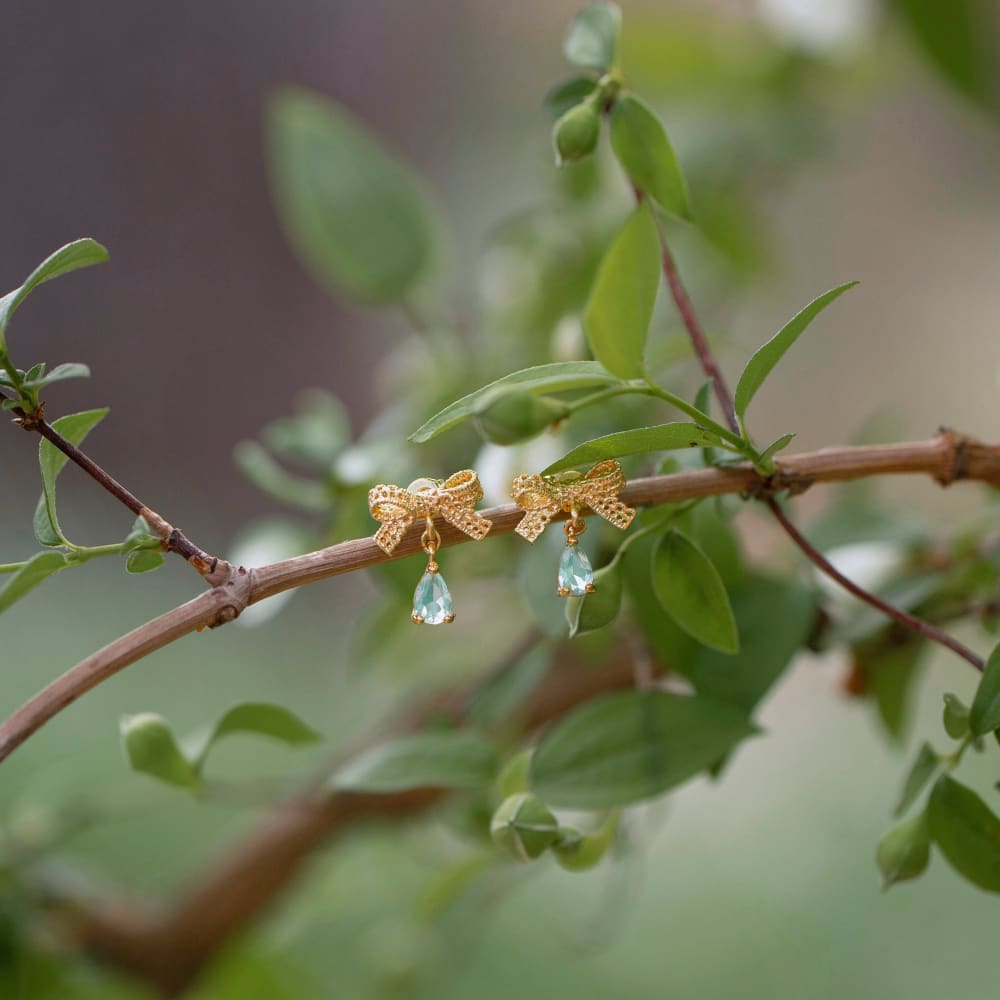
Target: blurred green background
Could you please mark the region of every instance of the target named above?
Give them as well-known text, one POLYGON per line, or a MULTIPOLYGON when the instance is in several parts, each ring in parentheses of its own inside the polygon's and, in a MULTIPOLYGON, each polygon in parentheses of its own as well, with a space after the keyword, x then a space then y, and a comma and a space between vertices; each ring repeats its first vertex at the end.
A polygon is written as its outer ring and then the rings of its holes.
MULTIPOLYGON (((233 445, 289 410, 297 389, 316 384, 341 398, 358 433, 380 409, 378 363, 407 333, 405 317, 339 304, 307 276, 281 236, 268 191, 261 122, 262 101, 280 83, 306 84, 346 104, 423 174, 449 219, 453 283, 461 317, 474 324, 477 299, 504 317, 504 278, 487 252, 502 220, 550 201, 555 183, 542 94, 565 73, 558 44, 578 3, 293 3, 181 2, 156 11, 115 0, 100 5, 14 4, 0 46, 5 79, 0 108, 10 146, 0 162, 0 189, 7 193, 0 271, 11 288, 52 248, 85 233, 109 245, 112 264, 47 286, 18 316, 12 337, 47 359, 88 361, 95 377, 58 391, 59 412, 109 403, 113 414, 92 438, 93 455, 207 549, 227 552, 245 522, 277 508, 245 483, 230 461, 233 445)), ((768 735, 746 745, 718 784, 699 783, 634 814, 620 858, 584 876, 549 865, 491 870, 449 905, 435 905, 445 880, 480 851, 441 820, 356 836, 319 855, 266 921, 224 955, 192 995, 206 998, 337 997, 896 997, 989 996, 993 901, 953 876, 939 859, 924 880, 881 895, 872 856, 918 734, 936 730, 943 690, 969 696, 975 680, 958 662, 934 654, 905 746, 889 743, 868 706, 843 698, 836 658, 801 660, 761 713, 768 735)), ((967 5, 983 17, 973 51, 923 44, 913 3, 721 2, 625 3, 627 74, 663 114, 715 240, 678 236, 679 259, 729 370, 815 292, 854 277, 863 283, 776 376, 757 417, 761 439, 796 429, 801 449, 878 436, 926 438, 942 423, 994 440, 1000 399, 1000 341, 996 337, 1000 139, 993 90, 996 16, 989 4, 967 5)), ((359 658, 352 638, 375 587, 358 575, 308 588, 265 628, 231 628, 189 638, 132 667, 67 710, 0 767, 0 823, 27 840, 67 825, 56 853, 64 876, 125 885, 138 897, 166 898, 253 821, 252 804, 196 801, 127 770, 118 745, 118 715, 154 709, 185 733, 241 700, 278 700, 323 732, 327 743, 306 753, 236 739, 212 756, 212 775, 267 783, 311 768, 427 689, 476 673, 467 642, 420 636, 414 658, 442 649, 434 672, 415 675, 398 656, 359 658)), ((194 593, 189 571, 173 564, 149 579, 125 579, 118 565, 94 564, 57 578, 4 615, 0 706, 5 714, 81 656, 194 593)), ((142 997, 142 991, 42 940, 10 964, 4 997, 142 997)), ((25 557, 37 486, 34 440, 11 429, 0 437, 6 515, 0 525, 3 560, 25 557)), ((70 469, 59 484, 67 533, 95 543, 124 535, 130 520, 70 469)), ((982 501, 977 491, 908 481, 879 487, 886 500, 948 528, 982 501)), ((792 561, 768 529, 749 520, 749 549, 792 561)), ((479 581, 471 618, 484 617, 504 587, 479 581)), ((486 638, 499 660, 506 626, 498 622, 486 638)), ((27 926, 14 903, 0 918, 27 926)), ((830 493, 802 500, 814 512, 830 493)))

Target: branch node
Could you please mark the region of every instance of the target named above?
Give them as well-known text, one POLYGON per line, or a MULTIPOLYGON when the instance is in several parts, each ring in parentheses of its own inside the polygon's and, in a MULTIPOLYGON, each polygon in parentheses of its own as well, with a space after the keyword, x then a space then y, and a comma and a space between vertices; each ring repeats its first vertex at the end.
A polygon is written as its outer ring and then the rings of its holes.
POLYGON ((214 590, 225 593, 225 603, 220 607, 215 619, 208 627, 213 628, 219 627, 235 620, 247 607, 253 592, 254 580, 253 570, 242 566, 236 567, 224 560, 216 560, 216 564, 210 575, 205 575, 206 580, 213 581, 209 577, 218 579, 214 590))
POLYGON ((941 426, 939 430, 939 440, 946 451, 943 471, 934 475, 935 480, 943 487, 949 486, 956 481, 966 478, 969 472, 969 451, 972 440, 966 436, 946 426, 941 426))
POLYGON ((815 481, 814 477, 790 471, 783 470, 779 465, 772 474, 767 476, 762 476, 750 484, 744 491, 744 495, 753 499, 767 501, 782 493, 786 493, 790 496, 796 496, 802 494, 812 486, 815 481))

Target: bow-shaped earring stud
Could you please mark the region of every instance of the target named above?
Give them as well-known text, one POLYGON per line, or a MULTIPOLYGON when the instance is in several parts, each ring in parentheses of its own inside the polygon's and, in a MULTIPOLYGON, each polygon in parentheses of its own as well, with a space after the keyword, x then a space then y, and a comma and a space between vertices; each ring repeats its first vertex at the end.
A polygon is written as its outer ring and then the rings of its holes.
POLYGON ((512 498, 526 513, 514 530, 529 542, 534 542, 556 514, 563 512, 571 514, 565 525, 566 545, 560 561, 557 579, 557 593, 561 596, 581 595, 594 592, 593 569, 587 556, 578 546, 578 537, 587 528, 579 513, 587 507, 622 531, 628 528, 637 512, 618 499, 618 493, 625 486, 626 480, 619 462, 608 459, 595 465, 585 474, 575 471, 543 476, 538 474, 520 475, 513 481, 512 498))
POLYGON ((455 617, 451 595, 435 558, 441 542, 433 520, 435 516, 440 516, 475 540, 482 540, 493 524, 473 509, 484 496, 476 473, 471 470, 462 470, 445 480, 417 479, 404 489, 396 485, 379 484, 370 490, 368 499, 371 516, 382 522, 373 539, 388 554, 392 553, 407 530, 419 518, 424 518, 426 526, 421 538, 422 547, 428 556, 428 565, 415 590, 411 620, 418 624, 435 624, 451 623, 455 617))

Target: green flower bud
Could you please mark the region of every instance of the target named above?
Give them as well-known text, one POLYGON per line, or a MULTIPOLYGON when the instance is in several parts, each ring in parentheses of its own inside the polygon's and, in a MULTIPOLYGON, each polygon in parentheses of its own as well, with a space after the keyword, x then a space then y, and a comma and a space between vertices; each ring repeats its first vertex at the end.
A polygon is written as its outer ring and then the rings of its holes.
POLYGON ((538 857, 559 839, 559 825, 554 815, 537 796, 529 793, 521 793, 507 798, 496 811, 491 822, 491 835, 495 843, 518 860, 526 862, 538 857))
POLYGON ((478 427, 483 437, 492 442, 503 445, 513 444, 538 435, 553 423, 565 417, 570 411, 565 403, 547 397, 521 392, 511 392, 497 398, 477 414, 478 427))
POLYGON ((883 888, 887 889, 897 883, 915 878, 922 874, 929 862, 930 836, 926 813, 922 813, 893 827, 882 836, 877 846, 876 860, 883 877, 883 888))
POLYGON ((616 811, 609 815, 600 828, 588 834, 569 828, 561 828, 559 841, 552 848, 558 862, 563 868, 573 871, 582 871, 594 867, 604 856, 613 843, 617 832, 620 813, 616 811))
POLYGON ((553 127, 553 141, 556 153, 557 165, 582 159, 593 153, 597 145, 600 132, 601 117, 598 103, 590 98, 571 108, 560 117, 553 127))

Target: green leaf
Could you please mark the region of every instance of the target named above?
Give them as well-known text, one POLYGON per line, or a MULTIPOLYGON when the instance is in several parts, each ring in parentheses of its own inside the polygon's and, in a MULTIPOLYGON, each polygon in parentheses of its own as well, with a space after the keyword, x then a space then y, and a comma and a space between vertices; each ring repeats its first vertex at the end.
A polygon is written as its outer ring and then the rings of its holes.
POLYGON ((906 779, 900 799, 894 811, 893 815, 897 817, 906 812, 915 801, 932 776, 941 765, 941 759, 929 743, 923 742, 906 779))
POLYGON ((489 726, 502 721, 512 714, 526 697, 536 688, 546 674, 552 659, 553 650, 548 644, 540 643, 512 665, 487 680, 477 691, 466 713, 467 720, 474 725, 489 726))
POLYGON ((572 450, 544 470, 546 474, 611 458, 617 458, 629 455, 690 448, 719 446, 723 443, 717 435, 689 422, 672 422, 666 424, 629 430, 610 434, 585 442, 572 450))
POLYGON ((610 121, 610 138, 615 155, 636 189, 650 197, 663 210, 685 219, 691 219, 690 202, 686 183, 665 129, 650 108, 635 96, 629 95, 621 98, 616 104, 610 121))
POLYGON ((950 693, 944 693, 943 725, 948 735, 954 739, 962 739, 969 731, 969 709, 954 695, 950 693))
MULTIPOLYGON (((39 462, 43 488, 43 494, 36 508, 33 524, 36 538, 42 545, 61 545, 65 540, 58 520, 56 504, 56 479, 69 460, 67 456, 46 439, 41 439, 39 446, 39 462)), ((52 423, 52 427, 73 445, 79 445, 87 435, 109 412, 109 408, 100 408, 67 415, 59 418, 52 423)))
POLYGON ((125 563, 126 572, 133 574, 139 574, 155 570, 165 563, 164 553, 160 549, 146 548, 137 548, 127 553, 125 563))
POLYGON ((531 786, 546 802, 558 807, 589 809, 613 808, 652 798, 705 770, 757 730, 738 708, 701 698, 654 692, 629 691, 600 697, 571 712, 544 736, 532 757, 531 786))
POLYGON ((1000 892, 1000 821, 976 793, 946 775, 942 775, 935 784, 929 800, 930 835, 953 867, 969 881, 987 891, 1000 892))
POLYGON ((976 736, 982 736, 1000 727, 1000 644, 992 652, 987 661, 970 710, 969 722, 972 733, 976 736))
POLYGON ((566 599, 566 617, 569 628, 569 636, 585 635, 613 623, 619 615, 622 600, 623 580, 621 560, 617 555, 611 562, 594 573, 595 592, 580 596, 572 596, 566 599))
POLYGON ((268 496, 297 509, 319 512, 328 512, 332 505, 332 498, 326 486, 321 482, 291 473, 280 464, 256 441, 246 440, 238 443, 234 449, 233 458, 236 465, 247 479, 268 496))
POLYGON ((934 67, 960 92, 980 105, 996 110, 998 103, 997 64, 1000 53, 997 46, 995 25, 991 23, 992 5, 986 0, 949 0, 948 4, 936 0, 895 0, 895 5, 910 28, 915 40, 934 67))
POLYGON ((59 381, 76 378, 89 378, 91 373, 87 365, 80 363, 62 363, 34 382, 26 380, 25 385, 29 388, 39 388, 59 381))
POLYGON ((384 793, 423 787, 475 789, 488 785, 496 775, 498 761, 496 749, 492 741, 484 735, 468 730, 449 731, 428 731, 390 741, 372 748, 350 761, 333 776, 332 783, 337 790, 384 793))
POLYGON ((563 51, 565 58, 574 65, 595 70, 603 70, 614 66, 616 61, 616 51, 621 23, 621 11, 617 3, 597 2, 582 9, 576 16, 564 40, 563 51))
POLYGON ((738 382, 734 402, 736 413, 742 420, 751 401, 769 374, 814 318, 833 301, 849 289, 857 285, 856 280, 841 285, 817 297, 786 324, 775 336, 756 351, 747 364, 738 382))
POLYGON ((292 746, 296 746, 316 743, 321 739, 321 735, 292 712, 282 706, 271 703, 248 702, 232 707, 205 733, 197 734, 185 740, 185 748, 195 770, 200 773, 210 749, 223 737, 234 734, 250 734, 266 736, 292 746))
POLYGON ((580 103, 593 94, 597 86, 597 82, 592 76, 578 75, 562 81, 553 86, 546 95, 544 99, 544 107, 554 121, 561 118, 566 112, 580 103))
POLYGON ((702 550, 686 536, 676 529, 665 534, 653 551, 652 564, 653 589, 661 605, 679 626, 702 643, 725 653, 739 652, 739 634, 726 588, 717 570, 702 550))
POLYGON ((927 813, 922 813, 902 822, 888 831, 880 838, 876 853, 876 860, 883 877, 883 889, 886 890, 897 883, 915 878, 922 874, 928 866, 930 854, 930 836, 927 813))
POLYGON ((877 659, 861 661, 867 673, 870 690, 875 699, 879 715, 890 735, 900 741, 905 735, 915 686, 926 647, 924 641, 916 640, 880 652, 877 659))
POLYGON ((0 348, 5 345, 4 335, 10 320, 17 309, 25 299, 36 287, 44 282, 76 269, 107 261, 108 257, 107 250, 100 244, 90 238, 83 238, 67 244, 52 254, 34 269, 21 286, 0 298, 0 348))
POLYGON ((123 748, 132 769, 149 775, 167 783, 190 788, 200 788, 201 780, 196 770, 181 751, 170 727, 164 718, 154 713, 141 713, 120 718, 120 731, 123 748))
POLYGON ((453 402, 433 416, 408 438, 412 442, 423 443, 474 415, 511 390, 536 393, 552 393, 616 383, 620 381, 597 362, 589 361, 576 361, 547 364, 518 371, 496 380, 453 402))
POLYGON ((521 391, 512 391, 493 400, 477 413, 476 424, 481 434, 486 440, 503 445, 508 445, 532 438, 549 428, 556 422, 567 417, 571 411, 565 402, 521 391))
POLYGON ((552 851, 561 867, 571 871, 583 871, 591 869, 603 858, 614 842, 621 814, 617 810, 609 813, 602 824, 595 830, 585 834, 569 827, 560 827, 560 839, 552 846, 552 851))
POLYGON ((643 378, 645 374, 644 351, 660 278, 660 245, 656 225, 649 207, 645 202, 632 213, 612 242, 601 262, 583 317, 583 322, 588 341, 595 358, 610 372, 624 379, 643 378))
POLYGON ((38 553, 25 562, 23 566, 7 578, 0 590, 0 612, 3 612, 50 576, 66 567, 69 561, 62 552, 47 551, 38 553))
POLYGON ((278 212, 290 242, 317 279, 352 299, 364 303, 395 303, 405 301, 430 268, 435 242, 432 214, 421 184, 360 122, 343 108, 317 94, 302 89, 284 88, 271 98, 266 116, 271 175, 278 212))
POLYGON ((795 433, 788 433, 776 439, 759 454, 759 465, 767 467, 773 459, 775 455, 786 448, 792 441, 796 435, 795 433))

